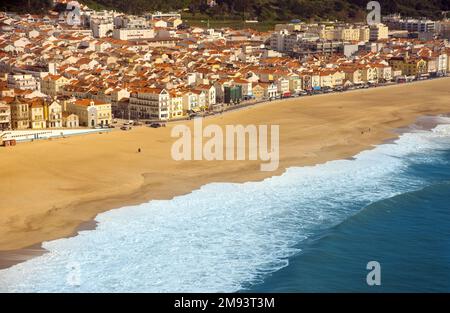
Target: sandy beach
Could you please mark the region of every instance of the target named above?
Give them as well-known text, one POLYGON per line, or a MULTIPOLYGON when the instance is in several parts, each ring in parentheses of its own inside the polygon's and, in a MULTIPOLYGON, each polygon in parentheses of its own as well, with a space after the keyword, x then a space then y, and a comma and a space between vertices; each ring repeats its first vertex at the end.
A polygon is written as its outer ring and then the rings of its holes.
MULTIPOLYGON (((205 184, 213 182, 238 182, 255 181, 283 173, 287 167, 319 164, 331 160, 351 157, 363 150, 398 136, 393 130, 410 125, 420 116, 450 113, 450 78, 336 94, 298 98, 267 103, 209 118, 203 121, 204 126, 213 123, 221 126, 229 124, 280 124, 280 166, 276 172, 260 172, 260 161, 174 161, 171 157, 171 147, 175 139, 170 136, 171 130, 177 123, 170 124, 165 128, 153 129, 146 127, 135 128, 128 132, 123 131, 20 144, 15 147, 0 149, 0 191, 0 251, 9 251, 33 246, 45 241, 72 235, 80 225, 93 219, 98 213, 115 208, 142 203, 154 199, 167 199, 190 192, 205 184), (138 148, 142 149, 142 153, 136 153, 138 148)), ((192 121, 182 123, 192 127, 192 121)))

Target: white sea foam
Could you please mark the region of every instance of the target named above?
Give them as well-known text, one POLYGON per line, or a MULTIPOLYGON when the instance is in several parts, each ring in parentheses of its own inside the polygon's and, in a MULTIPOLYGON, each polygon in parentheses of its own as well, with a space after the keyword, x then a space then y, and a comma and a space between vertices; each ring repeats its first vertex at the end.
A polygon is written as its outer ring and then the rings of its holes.
POLYGON ((0 292, 90 292, 234 292, 259 281, 266 275, 288 265, 288 258, 298 252, 296 245, 318 231, 339 223, 369 203, 420 187, 425 183, 416 177, 412 178, 404 173, 413 158, 420 157, 425 162, 433 158, 432 150, 442 145, 435 139, 449 134, 450 126, 440 126, 435 130, 404 134, 396 143, 381 145, 372 150, 360 153, 354 160, 339 160, 316 166, 288 169, 284 175, 253 183, 236 184, 218 183, 206 185, 190 194, 165 201, 153 201, 141 205, 114 210, 98 215, 96 219, 99 223, 96 230, 81 232, 78 236, 44 243, 48 253, 0 272, 0 292))

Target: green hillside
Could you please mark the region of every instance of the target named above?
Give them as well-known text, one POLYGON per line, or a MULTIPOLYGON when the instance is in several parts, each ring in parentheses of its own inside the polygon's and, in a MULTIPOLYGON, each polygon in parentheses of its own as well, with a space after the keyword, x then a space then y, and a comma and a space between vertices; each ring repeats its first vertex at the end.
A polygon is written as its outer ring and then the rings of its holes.
MULTIPOLYGON (((120 11, 137 14, 147 11, 159 10, 163 11, 185 9, 190 9, 187 13, 190 17, 205 16, 215 19, 258 19, 262 21, 275 20, 288 20, 293 18, 306 19, 322 19, 361 20, 365 15, 365 7, 369 0, 237 0, 216 0, 217 6, 209 7, 205 0, 87 0, 80 0, 93 8, 114 8, 120 11)), ((423 16, 439 18, 442 11, 450 11, 450 0, 380 0, 383 14, 394 13, 400 13, 406 16, 423 16)), ((51 0, 5 0, 0 5, 0 9, 23 12, 28 11, 36 12, 43 11, 50 7, 51 0)))

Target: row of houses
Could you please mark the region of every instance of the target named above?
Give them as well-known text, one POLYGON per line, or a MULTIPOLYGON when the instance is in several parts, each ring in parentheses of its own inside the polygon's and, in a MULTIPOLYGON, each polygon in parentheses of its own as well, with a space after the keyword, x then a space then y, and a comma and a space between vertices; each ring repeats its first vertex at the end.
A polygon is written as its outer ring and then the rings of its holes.
POLYGON ((109 125, 113 117, 134 119, 163 120, 177 119, 203 110, 218 110, 247 101, 259 101, 290 96, 313 90, 401 80, 406 77, 444 76, 450 71, 450 46, 447 40, 422 40, 411 38, 387 38, 385 26, 352 25, 348 24, 329 26, 309 24, 278 26, 277 33, 288 28, 287 45, 302 50, 288 54, 270 48, 274 37, 271 32, 261 32, 250 29, 237 30, 226 28, 219 29, 179 28, 160 22, 165 19, 177 19, 177 16, 150 17, 158 32, 170 34, 166 38, 137 40, 93 37, 90 22, 107 20, 121 29, 126 29, 126 25, 137 25, 145 22, 142 18, 113 13, 89 12, 89 22, 77 26, 55 21, 52 13, 48 14, 50 21, 41 16, 35 16, 32 21, 25 15, 0 15, 0 79, 3 83, 0 93, 0 125, 17 128, 46 128, 79 126, 92 127, 109 125), (340 43, 334 45, 332 40, 345 40, 350 42, 343 47, 340 43), (296 40, 307 42, 306 46, 294 44, 296 40), (23 106, 23 114, 18 114, 18 106, 23 106), (316 33, 317 40, 306 34, 316 33), (363 44, 353 41, 362 38, 363 44), (55 107, 53 117, 50 105, 55 107), (371 40, 371 32, 377 36, 371 40))
POLYGON ((55 100, 40 98, 34 98, 30 99, 15 96, 17 97, 2 97, 0 101, 0 130, 15 129, 15 130, 34 129, 56 129, 65 127, 68 128, 77 128, 81 126, 88 127, 106 127, 112 123, 111 105, 97 100, 87 99, 72 99, 55 100))

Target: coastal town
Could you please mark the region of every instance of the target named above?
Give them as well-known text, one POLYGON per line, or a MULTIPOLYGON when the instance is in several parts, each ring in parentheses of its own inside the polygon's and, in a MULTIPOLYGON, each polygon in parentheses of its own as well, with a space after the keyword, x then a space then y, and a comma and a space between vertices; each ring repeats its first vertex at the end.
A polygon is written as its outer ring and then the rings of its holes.
POLYGON ((250 28, 242 29, 195 27, 188 25, 178 12, 153 12, 136 16, 113 11, 95 11, 72 0, 68 5, 77 10, 50 11, 45 15, 18 14, 9 12, 0 12, 0 141, 13 142, 60 136, 95 130, 110 131, 114 128, 129 130, 133 126, 146 125, 157 128, 167 122, 215 114, 253 104, 285 98, 301 97, 443 77, 450 73, 450 21, 445 17, 439 20, 417 19, 393 15, 383 17, 382 22, 376 24, 329 22, 308 23, 298 20, 277 24, 271 32, 261 32, 250 28))

